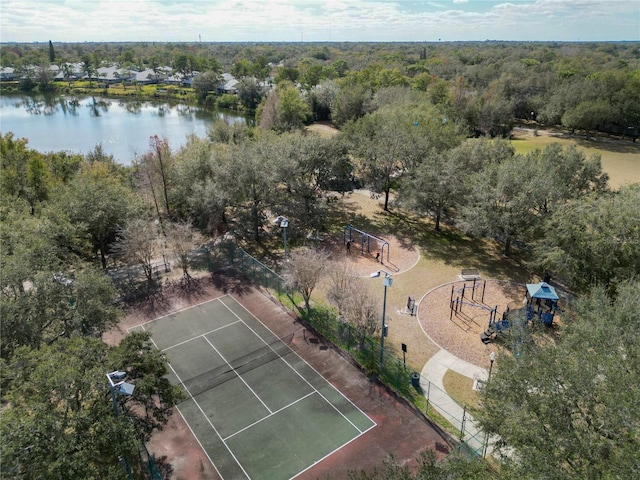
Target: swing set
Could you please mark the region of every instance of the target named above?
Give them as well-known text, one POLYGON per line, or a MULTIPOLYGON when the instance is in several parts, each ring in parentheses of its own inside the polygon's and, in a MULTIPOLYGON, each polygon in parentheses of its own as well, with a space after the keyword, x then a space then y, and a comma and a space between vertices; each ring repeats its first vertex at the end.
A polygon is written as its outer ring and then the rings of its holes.
POLYGON ((386 247, 387 257, 387 261, 389 261, 390 247, 389 243, 385 240, 358 229, 350 225, 346 225, 343 230, 343 244, 353 244, 354 231, 361 236, 360 241, 361 252, 364 256, 366 247, 366 253, 371 253, 371 242, 374 241, 374 250, 377 250, 377 245, 380 244, 380 263, 383 264, 385 249, 386 247))

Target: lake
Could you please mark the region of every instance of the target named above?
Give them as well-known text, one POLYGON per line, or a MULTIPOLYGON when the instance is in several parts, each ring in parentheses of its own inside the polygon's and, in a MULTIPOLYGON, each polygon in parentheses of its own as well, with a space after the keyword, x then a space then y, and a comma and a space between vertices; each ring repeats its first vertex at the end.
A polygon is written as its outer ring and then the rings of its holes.
POLYGON ((187 136, 193 134, 203 137, 214 120, 225 117, 230 123, 241 122, 251 123, 253 119, 231 112, 164 102, 126 100, 87 96, 61 96, 53 97, 18 95, 3 95, 0 99, 0 133, 13 132, 15 138, 27 138, 29 147, 41 152, 62 151, 85 154, 99 144, 120 163, 130 164, 133 159, 149 150, 149 138, 154 135, 165 138, 174 151, 186 143, 187 136))

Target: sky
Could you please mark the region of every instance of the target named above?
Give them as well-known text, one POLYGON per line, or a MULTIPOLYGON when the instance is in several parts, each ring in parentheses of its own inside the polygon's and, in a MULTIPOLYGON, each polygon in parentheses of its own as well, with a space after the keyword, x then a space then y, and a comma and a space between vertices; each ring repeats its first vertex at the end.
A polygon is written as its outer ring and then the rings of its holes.
POLYGON ((122 41, 175 42, 394 42, 482 41, 486 40, 529 41, 640 41, 640 0, 328 0, 0 0, 0 42, 118 42, 122 41))

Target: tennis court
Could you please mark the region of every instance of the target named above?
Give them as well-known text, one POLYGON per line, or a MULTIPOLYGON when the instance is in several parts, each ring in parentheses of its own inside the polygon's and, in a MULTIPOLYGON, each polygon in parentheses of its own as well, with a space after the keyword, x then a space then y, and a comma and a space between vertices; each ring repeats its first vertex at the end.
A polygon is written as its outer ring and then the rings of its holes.
POLYGON ((319 374, 296 353, 292 334, 280 339, 230 295, 221 297, 157 319, 133 328, 149 331, 155 345, 167 355, 171 368, 170 379, 183 388, 189 398, 177 407, 223 479, 288 479, 296 476, 374 427, 375 423, 319 374))

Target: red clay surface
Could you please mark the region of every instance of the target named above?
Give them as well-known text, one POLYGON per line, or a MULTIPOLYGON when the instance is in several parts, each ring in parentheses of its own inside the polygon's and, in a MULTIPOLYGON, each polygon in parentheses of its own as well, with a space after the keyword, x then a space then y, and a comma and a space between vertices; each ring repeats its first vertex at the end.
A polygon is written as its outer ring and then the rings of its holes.
MULTIPOLYGON (((128 313, 118 327, 105 336, 105 342, 117 343, 129 328, 162 315, 230 293, 281 338, 294 332, 294 343, 297 353, 371 418, 377 423, 376 427, 299 475, 296 479, 347 478, 349 471, 370 470, 390 454, 394 455, 397 462, 404 465, 413 465, 421 452, 427 449, 434 450, 440 455, 448 453, 450 446, 449 439, 411 407, 398 400, 383 387, 367 377, 338 351, 314 336, 288 311, 231 271, 225 271, 199 279, 196 286, 188 291, 178 288, 171 288, 128 313)), ((175 411, 165 429, 155 434, 148 447, 168 474, 167 478, 197 480, 220 478, 179 413, 175 411)))

